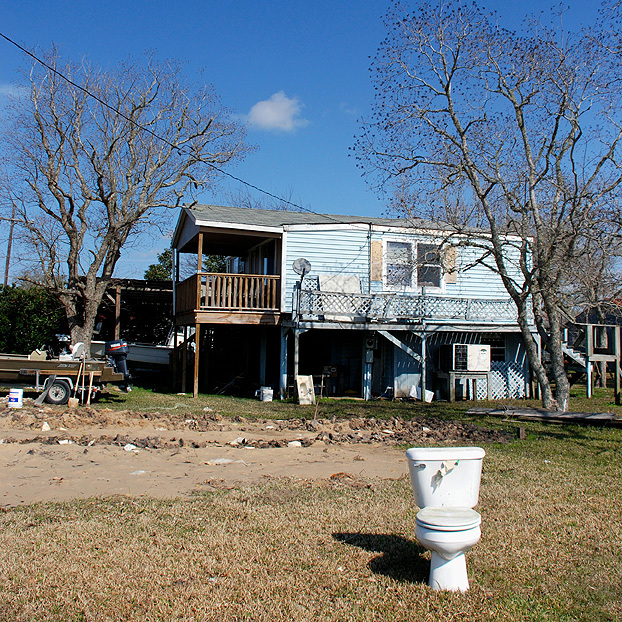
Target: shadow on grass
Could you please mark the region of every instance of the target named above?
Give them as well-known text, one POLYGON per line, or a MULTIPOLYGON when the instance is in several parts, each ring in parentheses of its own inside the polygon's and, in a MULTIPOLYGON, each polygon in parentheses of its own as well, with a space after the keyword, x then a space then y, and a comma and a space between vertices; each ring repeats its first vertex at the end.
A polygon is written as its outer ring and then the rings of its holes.
MULTIPOLYGON (((620 429, 605 423, 600 425, 596 424, 584 424, 586 425, 550 422, 536 422, 539 423, 538 427, 532 426, 530 431, 542 438, 560 441, 573 441, 579 444, 587 446, 593 445, 596 441, 598 435, 610 433, 611 438, 602 440, 602 442, 618 445, 622 442, 622 437, 615 433, 620 429)), ((519 422, 525 427, 529 427, 525 426, 525 422, 519 422)))
POLYGON ((429 571, 429 561, 421 557, 425 550, 415 542, 404 537, 388 534, 376 534, 360 533, 333 533, 333 538, 340 542, 361 548, 367 551, 382 553, 368 563, 369 569, 374 573, 384 575, 398 581, 416 583, 427 583, 429 571))
POLYGON ((98 395, 94 403, 97 404, 102 404, 102 405, 114 403, 125 403, 127 400, 128 393, 114 390, 111 391, 109 390, 98 395))

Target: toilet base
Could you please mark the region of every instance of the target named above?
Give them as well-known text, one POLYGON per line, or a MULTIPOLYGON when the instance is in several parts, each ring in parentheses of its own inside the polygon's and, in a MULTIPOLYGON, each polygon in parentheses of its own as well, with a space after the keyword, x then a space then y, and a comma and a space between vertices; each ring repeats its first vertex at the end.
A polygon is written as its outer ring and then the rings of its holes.
POLYGON ((431 551, 431 564, 428 583, 429 586, 436 590, 455 591, 465 592, 469 589, 469 585, 466 566, 466 561, 464 553, 460 553, 448 561, 435 551, 431 551))

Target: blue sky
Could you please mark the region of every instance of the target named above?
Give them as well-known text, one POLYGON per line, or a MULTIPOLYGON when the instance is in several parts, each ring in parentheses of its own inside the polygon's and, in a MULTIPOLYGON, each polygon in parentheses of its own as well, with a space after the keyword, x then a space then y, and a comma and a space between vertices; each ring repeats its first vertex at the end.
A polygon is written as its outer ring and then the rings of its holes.
MULTIPOLYGON (((92 0, 5 0, 0 9, 0 31, 28 49, 48 49, 54 42, 64 54, 76 60, 86 55, 92 62, 105 66, 152 49, 162 58, 178 58, 188 62, 187 73, 193 79, 200 68, 222 98, 223 103, 254 123, 249 127, 248 140, 260 149, 229 171, 251 183, 318 212, 379 216, 385 214, 384 202, 368 188, 348 151, 360 126, 360 118, 369 113, 374 88, 369 75, 370 60, 385 34, 381 18, 388 4, 383 0, 271 0, 181 0, 172 3, 159 0, 112 0, 96 2, 92 0)), ((140 277, 145 268, 168 243, 164 240, 154 240, 141 249, 131 249, 123 256, 120 277, 140 277)), ((499 12, 503 25, 515 27, 524 13, 538 11, 554 3, 546 2, 506 2, 490 0, 479 4, 499 12)), ((0 93, 16 76, 16 69, 30 64, 19 50, 3 40, 0 44, 0 93)), ((571 16, 595 13, 593 2, 572 2, 571 16)), ((205 195, 202 201, 222 203, 223 195, 205 195)), ((246 192, 245 188, 235 183, 228 188, 230 193, 246 192)))

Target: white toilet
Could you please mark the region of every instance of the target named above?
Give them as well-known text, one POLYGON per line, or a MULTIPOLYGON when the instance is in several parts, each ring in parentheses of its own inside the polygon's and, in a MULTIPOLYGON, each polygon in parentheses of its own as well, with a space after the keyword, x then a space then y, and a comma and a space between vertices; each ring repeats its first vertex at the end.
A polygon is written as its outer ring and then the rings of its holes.
POLYGON ((411 448, 406 452, 416 504, 421 508, 416 517, 416 538, 422 546, 431 551, 431 564, 428 585, 436 590, 466 591, 469 587, 464 553, 479 541, 481 517, 473 508, 478 502, 482 465, 485 451, 478 447, 444 447, 440 448, 411 448))

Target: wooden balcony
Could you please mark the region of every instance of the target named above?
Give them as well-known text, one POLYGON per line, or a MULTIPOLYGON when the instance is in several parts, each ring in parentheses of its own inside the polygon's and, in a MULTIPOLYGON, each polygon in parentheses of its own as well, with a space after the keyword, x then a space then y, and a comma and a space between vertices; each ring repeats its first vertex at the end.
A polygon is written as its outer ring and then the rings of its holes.
POLYGON ((176 285, 176 320, 178 324, 205 323, 270 324, 278 323, 280 312, 280 277, 276 275, 257 275, 199 272, 176 285))

